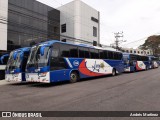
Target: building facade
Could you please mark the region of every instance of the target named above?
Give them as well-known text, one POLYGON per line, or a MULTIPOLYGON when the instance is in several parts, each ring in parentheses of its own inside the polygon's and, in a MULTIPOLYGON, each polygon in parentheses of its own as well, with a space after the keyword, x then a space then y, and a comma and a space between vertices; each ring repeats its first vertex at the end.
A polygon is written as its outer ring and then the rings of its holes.
POLYGON ((0 33, 1 37, 0 42, 3 44, 0 44, 0 50, 2 54, 5 51, 9 51, 22 47, 26 47, 31 46, 42 41, 44 41, 48 39, 55 39, 60 40, 60 11, 41 3, 35 0, 0 0, 0 33))
POLYGON ((65 42, 80 43, 93 45, 97 46, 100 42, 100 13, 80 0, 75 0, 69 3, 58 8, 60 10, 57 10, 51 7, 39 2, 35 0, 0 0, 0 33, 1 37, 0 42, 3 44, 0 44, 0 55, 18 48, 31 46, 37 43, 44 41, 48 39, 52 39, 61 40, 65 42))
POLYGON ((129 53, 137 54, 144 55, 153 55, 153 54, 152 50, 148 50, 150 49, 146 50, 137 49, 129 48, 123 48, 123 51, 129 53))
POLYGON ((61 36, 61 40, 66 42, 79 43, 93 44, 93 42, 95 46, 100 43, 100 14, 98 11, 91 7, 86 4, 80 0, 75 0, 58 8, 59 9, 61 13, 60 14, 61 18, 60 22, 61 26, 60 28, 61 36))
POLYGON ((1 38, 0 36, 0 41, 1 45, 0 43, 0 48, 1 52, 4 51, 8 50, 7 49, 7 25, 8 11, 8 0, 0 0, 0 34, 1 38))

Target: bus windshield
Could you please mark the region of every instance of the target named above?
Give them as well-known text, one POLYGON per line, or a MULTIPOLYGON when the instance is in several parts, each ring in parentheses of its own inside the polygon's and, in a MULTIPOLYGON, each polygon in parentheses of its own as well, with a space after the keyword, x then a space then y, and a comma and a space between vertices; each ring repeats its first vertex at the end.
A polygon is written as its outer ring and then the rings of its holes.
POLYGON ((21 52, 18 52, 15 60, 13 56, 14 52, 13 51, 10 55, 7 65, 6 69, 8 70, 12 70, 20 67, 21 63, 21 57, 20 59, 21 52))
POLYGON ((21 53, 20 51, 17 55, 16 60, 15 59, 14 64, 15 68, 19 68, 21 64, 21 56, 20 58, 21 53))
POLYGON ((13 60, 13 53, 15 52, 11 52, 7 63, 6 69, 9 70, 9 68, 13 62, 14 58, 13 60))
POLYGON ((43 67, 48 65, 48 61, 50 48, 49 47, 45 47, 43 56, 40 51, 40 50, 42 46, 36 46, 32 48, 31 51, 30 57, 29 57, 27 65, 29 67, 37 67, 35 68, 43 67))
POLYGON ((31 52, 27 63, 28 65, 28 67, 34 67, 34 60, 36 53, 36 52, 38 48, 38 46, 33 47, 31 48, 31 52))
POLYGON ((123 59, 124 63, 126 66, 129 62, 128 56, 125 56, 124 54, 123 59))
POLYGON ((158 61, 158 57, 155 57, 151 60, 158 61))

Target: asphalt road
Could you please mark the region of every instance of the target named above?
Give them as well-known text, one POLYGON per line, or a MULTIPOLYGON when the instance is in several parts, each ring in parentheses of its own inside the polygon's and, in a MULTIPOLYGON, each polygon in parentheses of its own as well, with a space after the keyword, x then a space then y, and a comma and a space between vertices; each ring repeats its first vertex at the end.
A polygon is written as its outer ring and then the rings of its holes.
POLYGON ((85 80, 73 84, 65 83, 61 83, 53 85, 49 84, 35 83, 8 83, 5 81, 0 82, 0 111, 160 111, 160 68, 156 69, 145 71, 133 73, 127 73, 119 75, 114 77, 108 76, 93 79, 85 80))

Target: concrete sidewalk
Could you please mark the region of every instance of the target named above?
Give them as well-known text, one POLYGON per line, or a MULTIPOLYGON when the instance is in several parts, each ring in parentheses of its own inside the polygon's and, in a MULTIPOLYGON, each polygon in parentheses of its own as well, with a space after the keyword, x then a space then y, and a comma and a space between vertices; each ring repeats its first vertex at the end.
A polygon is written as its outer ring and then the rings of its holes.
POLYGON ((11 83, 6 81, 6 80, 0 80, 0 85, 5 85, 11 83))

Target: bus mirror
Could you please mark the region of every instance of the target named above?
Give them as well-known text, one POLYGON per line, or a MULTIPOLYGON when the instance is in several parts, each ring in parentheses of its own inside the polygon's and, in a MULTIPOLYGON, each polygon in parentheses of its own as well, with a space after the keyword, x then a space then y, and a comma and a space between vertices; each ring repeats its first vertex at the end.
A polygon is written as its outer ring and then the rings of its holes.
POLYGON ((46 46, 42 46, 40 49, 40 53, 42 57, 44 55, 45 47, 46 46))
POLYGON ((3 61, 4 57, 1 57, 1 62, 3 65, 3 61))
POLYGON ((17 53, 16 51, 13 55, 14 60, 16 60, 17 54, 17 53))
POLYGON ((23 52, 21 52, 20 54, 20 58, 22 61, 23 57, 23 52))
POLYGON ((1 63, 4 64, 4 59, 5 57, 9 57, 9 54, 5 54, 7 55, 3 55, 0 60, 1 60, 1 63))

